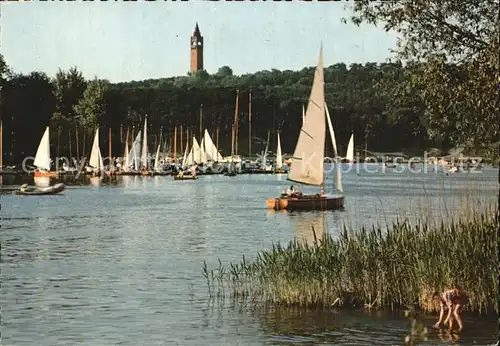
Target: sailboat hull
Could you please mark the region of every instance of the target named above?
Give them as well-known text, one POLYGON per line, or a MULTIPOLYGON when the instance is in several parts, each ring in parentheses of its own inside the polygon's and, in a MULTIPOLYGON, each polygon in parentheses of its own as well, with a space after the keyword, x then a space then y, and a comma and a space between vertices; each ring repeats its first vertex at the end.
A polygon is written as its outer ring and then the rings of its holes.
POLYGON ((306 211, 329 210, 338 210, 344 207, 344 196, 329 196, 316 194, 318 195, 303 195, 299 197, 287 197, 271 198, 267 200, 267 205, 269 209, 280 210, 299 210, 306 211))
POLYGON ((197 177, 192 175, 186 175, 182 176, 176 175, 175 177, 174 175, 174 180, 197 180, 197 177))
POLYGON ((58 174, 54 171, 34 171, 34 176, 37 177, 56 177, 57 175, 58 174))

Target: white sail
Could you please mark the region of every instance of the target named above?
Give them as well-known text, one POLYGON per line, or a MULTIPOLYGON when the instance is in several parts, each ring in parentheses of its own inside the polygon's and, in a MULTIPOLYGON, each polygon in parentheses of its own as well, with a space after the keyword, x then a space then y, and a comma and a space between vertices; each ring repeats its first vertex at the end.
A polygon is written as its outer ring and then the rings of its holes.
POLYGON ((200 163, 206 164, 207 162, 207 157, 205 149, 205 145, 204 138, 202 138, 200 148, 200 163))
POLYGON ((323 184, 324 176, 323 162, 324 158, 325 138, 326 127, 325 122, 324 81, 322 51, 321 47, 317 68, 316 68, 311 91, 305 116, 294 153, 292 158, 293 162, 290 168, 287 180, 310 185, 314 185, 319 186, 323 184))
POLYGON ((183 158, 182 165, 182 169, 186 169, 188 162, 189 164, 188 159, 190 156, 188 156, 188 150, 189 146, 188 141, 187 141, 183 158))
POLYGON ((197 141, 195 137, 193 137, 192 155, 194 163, 201 163, 201 150, 200 146, 197 141))
POLYGON ((349 162, 353 162, 354 160, 354 135, 352 132, 352 134, 349 141, 347 149, 346 158, 349 162))
POLYGON ((147 115, 145 118, 143 133, 144 131, 144 136, 142 146, 141 160, 142 168, 147 169, 148 169, 149 163, 148 154, 147 135, 147 115))
POLYGON ((159 170, 159 161, 160 145, 161 145, 160 143, 157 147, 155 158, 154 165, 154 171, 158 172, 159 170))
POLYGON ((261 159, 261 165, 263 169, 265 169, 267 165, 267 157, 269 145, 270 133, 270 131, 268 131, 268 134, 267 141, 264 153, 261 159))
POLYGON ((204 136, 205 152, 207 156, 207 159, 215 162, 222 161, 222 156, 215 145, 214 144, 207 130, 205 128, 204 136))
POLYGON ((47 126, 38 147, 35 157, 34 164, 37 168, 49 171, 51 166, 50 149, 49 127, 47 126))
POLYGON ((325 107, 328 124, 331 138, 334 151, 335 176, 335 184, 339 192, 343 193, 343 188, 341 180, 341 161, 338 154, 337 150, 335 134, 333 128, 330 115, 326 104, 325 102, 325 107))
POLYGON ((303 104, 302 115, 302 121, 304 124, 305 118, 305 109, 303 104))
POLYGON ((129 167, 132 167, 137 171, 139 167, 140 154, 141 142, 141 137, 142 133, 143 132, 139 131, 133 143, 130 151, 128 155, 129 159, 129 167))
POLYGON ((99 170, 103 168, 103 161, 99 145, 99 129, 97 129, 95 135, 92 147, 91 155, 90 156, 89 165, 93 168, 97 170, 99 170))
POLYGON ((130 159, 129 154, 129 150, 128 141, 126 141, 125 146, 125 154, 124 152, 125 157, 124 164, 122 167, 122 169, 126 172, 130 171, 129 170, 129 166, 130 162, 129 161, 130 159))
POLYGON ((196 163, 200 163, 201 161, 201 152, 200 147, 195 137, 193 137, 193 144, 187 158, 186 163, 187 161, 186 166, 190 166, 196 163))
POLYGON ((280 139, 280 135, 278 131, 277 138, 277 142, 276 161, 276 168, 278 169, 282 168, 283 164, 282 152, 281 148, 280 139))
POLYGON ((334 151, 334 156, 336 157, 339 155, 338 152, 337 148, 335 135, 332 124, 330 115, 326 103, 325 104, 325 108, 328 124, 332 142, 334 151))

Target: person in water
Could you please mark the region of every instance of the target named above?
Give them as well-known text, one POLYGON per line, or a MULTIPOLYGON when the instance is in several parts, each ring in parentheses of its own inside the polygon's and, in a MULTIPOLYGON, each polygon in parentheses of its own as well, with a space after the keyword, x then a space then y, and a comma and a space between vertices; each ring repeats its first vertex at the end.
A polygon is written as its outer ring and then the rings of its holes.
POLYGON ((457 319, 456 320, 460 331, 463 329, 463 325, 462 320, 460 316, 460 310, 463 304, 463 299, 464 297, 458 285, 454 285, 452 289, 446 290, 440 294, 437 292, 434 293, 434 297, 439 299, 440 303, 440 309, 439 318, 434 327, 439 328, 444 316, 445 309, 448 309, 448 313, 446 318, 443 323, 445 324, 449 324, 449 329, 453 329, 453 319, 457 319))

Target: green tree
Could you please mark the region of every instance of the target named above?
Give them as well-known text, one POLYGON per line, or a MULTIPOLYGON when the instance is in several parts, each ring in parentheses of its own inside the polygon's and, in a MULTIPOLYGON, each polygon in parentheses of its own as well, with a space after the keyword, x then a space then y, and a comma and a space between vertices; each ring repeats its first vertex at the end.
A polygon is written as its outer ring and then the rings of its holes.
POLYGON ((96 78, 88 83, 87 87, 84 92, 82 97, 74 107, 74 112, 78 119, 80 125, 89 130, 93 130, 98 126, 102 116, 104 115, 104 83, 96 78))
POLYGON ((223 66, 219 68, 216 74, 216 76, 222 77, 233 76, 233 72, 231 68, 228 66, 223 66))
POLYGON ((9 77, 11 73, 9 68, 4 59, 3 55, 1 53, 0 55, 0 86, 3 86, 5 82, 9 77))
POLYGON ((431 137, 448 141, 453 144, 463 144, 476 149, 494 149, 493 144, 499 140, 499 128, 498 115, 500 110, 498 97, 499 69, 499 40, 500 30, 498 16, 499 0, 474 0, 468 1, 442 0, 411 0, 380 2, 361 0, 352 5, 353 14, 351 21, 358 25, 365 22, 383 26, 386 31, 396 31, 400 37, 396 51, 397 55, 405 61, 416 61, 420 63, 411 70, 411 74, 400 86, 398 96, 404 98, 415 93, 425 106, 424 117, 431 137))

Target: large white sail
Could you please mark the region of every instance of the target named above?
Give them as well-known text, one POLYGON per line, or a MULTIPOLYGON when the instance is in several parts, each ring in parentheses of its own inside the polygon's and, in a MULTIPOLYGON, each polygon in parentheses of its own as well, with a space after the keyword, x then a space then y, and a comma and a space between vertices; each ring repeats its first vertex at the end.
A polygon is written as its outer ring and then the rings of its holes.
POLYGON ((47 126, 38 147, 35 157, 34 164, 37 168, 42 169, 49 171, 51 166, 50 151, 50 146, 49 127, 47 126))
POLYGON ((103 166, 103 161, 99 145, 99 129, 97 129, 95 135, 92 147, 89 163, 90 166, 97 170, 102 169, 104 165, 103 166))
POLYGON ((335 184, 337 188, 338 191, 342 193, 343 192, 343 188, 341 180, 341 161, 338 154, 337 150, 335 134, 333 128, 330 115, 326 104, 325 102, 325 107, 328 124, 331 138, 334 151, 335 176, 335 184))
POLYGON ((352 133, 348 144, 346 156, 346 160, 347 160, 352 163, 354 160, 354 133, 352 133))
POLYGON ((222 156, 214 144, 207 130, 205 129, 204 135, 204 139, 205 151, 208 160, 211 160, 215 162, 222 161, 222 156))
POLYGON ((319 186, 323 184, 324 176, 324 165, 325 129, 326 131, 325 120, 324 85, 322 50, 321 47, 318 63, 316 68, 311 91, 305 116, 294 153, 292 158, 293 162, 290 168, 287 180, 310 185, 319 186))
POLYGON ((282 168, 283 164, 282 152, 281 148, 280 137, 280 135, 278 131, 277 138, 277 142, 276 161, 276 168, 278 169, 282 168))
POLYGON ((147 169, 148 169, 149 163, 148 153, 147 136, 147 116, 145 117, 144 126, 144 130, 143 128, 144 136, 142 145, 141 162, 142 168, 147 169))

